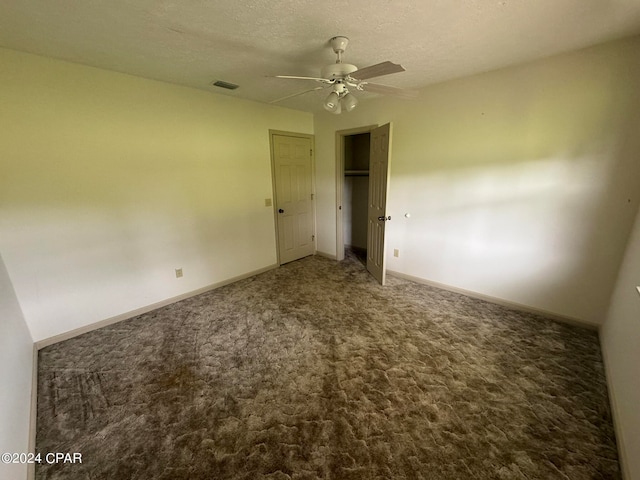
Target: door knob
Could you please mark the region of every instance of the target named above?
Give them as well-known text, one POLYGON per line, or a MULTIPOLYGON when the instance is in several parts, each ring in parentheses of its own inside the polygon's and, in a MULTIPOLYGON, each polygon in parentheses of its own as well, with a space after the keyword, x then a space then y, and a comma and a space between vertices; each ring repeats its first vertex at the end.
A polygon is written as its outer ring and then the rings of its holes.
POLYGON ((379 216, 378 219, 380 221, 386 221, 391 220, 391 216, 386 217, 384 216, 379 216))
POLYGON ((284 211, 281 207, 278 211, 280 213, 284 213, 284 211))

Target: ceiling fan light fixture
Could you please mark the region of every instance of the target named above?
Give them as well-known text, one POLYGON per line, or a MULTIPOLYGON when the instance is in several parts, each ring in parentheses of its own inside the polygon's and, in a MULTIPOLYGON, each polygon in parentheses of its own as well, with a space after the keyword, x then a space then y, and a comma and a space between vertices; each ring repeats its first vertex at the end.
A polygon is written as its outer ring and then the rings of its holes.
POLYGON ((339 95, 335 92, 331 92, 327 97, 324 102, 324 108, 329 111, 333 113, 335 113, 337 109, 338 110, 340 106, 340 102, 339 95))
POLYGON ((343 105, 344 109, 348 112, 352 111, 357 105, 358 101, 356 97, 350 93, 348 93, 342 98, 341 102, 343 105))

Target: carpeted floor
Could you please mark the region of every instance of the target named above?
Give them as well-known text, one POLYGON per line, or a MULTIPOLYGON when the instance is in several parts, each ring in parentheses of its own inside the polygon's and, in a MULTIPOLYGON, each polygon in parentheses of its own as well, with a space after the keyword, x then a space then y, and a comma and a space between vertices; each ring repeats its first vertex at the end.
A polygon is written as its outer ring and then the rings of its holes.
POLYGON ((82 452, 82 464, 38 465, 36 479, 172 479, 370 480, 379 479, 621 479, 597 333, 389 276, 385 288, 376 284, 353 255, 341 263, 312 256, 277 269, 43 349, 39 354, 37 452, 82 452))

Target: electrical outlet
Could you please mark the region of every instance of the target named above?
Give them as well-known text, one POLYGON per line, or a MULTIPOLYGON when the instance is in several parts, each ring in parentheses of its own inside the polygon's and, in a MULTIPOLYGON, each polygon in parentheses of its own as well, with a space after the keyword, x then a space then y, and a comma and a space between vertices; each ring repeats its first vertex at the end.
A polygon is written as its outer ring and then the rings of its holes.
POLYGON ((266 200, 265 198, 265 206, 267 207, 272 206, 272 200, 271 198, 267 198, 266 200))
POLYGON ((399 257, 399 249, 394 249, 393 252, 394 257, 399 257))
POLYGON ((175 272, 176 278, 184 277, 183 276, 183 272, 182 268, 177 268, 176 270, 175 268, 175 272))

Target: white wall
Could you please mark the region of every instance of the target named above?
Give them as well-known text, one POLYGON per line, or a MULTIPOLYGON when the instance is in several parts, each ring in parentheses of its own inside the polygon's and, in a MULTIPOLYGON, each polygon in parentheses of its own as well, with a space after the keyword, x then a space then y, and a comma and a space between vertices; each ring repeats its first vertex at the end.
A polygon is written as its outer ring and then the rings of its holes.
MULTIPOLYGON (((2 387, 0 391, 0 453, 29 453, 30 416, 33 360, 33 343, 1 256, 0 257, 0 383, 2 387)), ((18 479, 27 477, 27 465, 15 464, 5 464, 0 461, 0 479, 18 479)))
POLYGON ((0 125, 0 250, 33 337, 37 341, 250 272, 276 264, 275 229, 272 207, 265 207, 265 199, 272 197, 269 139, 268 129, 313 133, 313 118, 310 114, 7 50, 0 50, 0 125), (174 268, 183 268, 184 277, 176 280, 174 268))
POLYGON ((640 479, 640 298, 640 294, 635 288, 640 285, 640 209, 636 218, 634 231, 629 241, 624 262, 618 278, 606 320, 600 332, 600 336, 607 372, 607 376, 614 412, 617 439, 626 467, 626 480, 640 479))
POLYGON ((640 99, 640 38, 634 38, 532 63, 427 87, 415 101, 380 98, 362 102, 353 112, 336 116, 325 112, 315 116, 318 208, 318 250, 335 255, 335 131, 373 124, 393 123, 392 155, 388 204, 388 252, 397 247, 400 257, 386 256, 388 269, 598 325, 602 323, 640 198, 639 125, 640 99))

